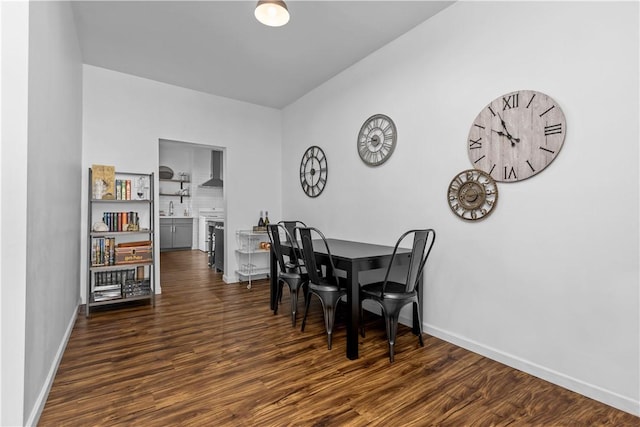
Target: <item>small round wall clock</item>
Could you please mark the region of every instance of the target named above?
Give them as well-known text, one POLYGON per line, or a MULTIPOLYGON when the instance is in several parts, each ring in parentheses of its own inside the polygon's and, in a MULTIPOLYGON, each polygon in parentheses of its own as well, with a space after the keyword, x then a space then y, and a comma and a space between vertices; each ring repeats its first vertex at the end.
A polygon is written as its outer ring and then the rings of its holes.
POLYGON ((497 98, 480 111, 470 128, 467 144, 468 154, 473 167, 485 171, 497 181, 504 182, 517 182, 538 174, 554 160, 562 147, 566 132, 566 119, 560 107, 549 95, 531 90, 521 90, 505 94, 497 98))
POLYGON ((358 152, 363 162, 371 166, 377 166, 382 164, 390 157, 394 150, 397 138, 397 131, 394 123, 388 116, 381 114, 377 114, 368 118, 364 123, 359 131, 357 144, 358 152))
POLYGON ((448 202, 452 211, 461 218, 467 220, 479 220, 489 215, 495 207, 498 197, 498 191, 496 183, 489 174, 477 169, 471 169, 459 173, 451 182, 448 189, 448 202))
POLYGON ((303 191, 310 197, 316 197, 321 194, 326 184, 327 178, 327 159, 322 149, 317 146, 311 146, 305 151, 300 164, 300 181, 303 191))

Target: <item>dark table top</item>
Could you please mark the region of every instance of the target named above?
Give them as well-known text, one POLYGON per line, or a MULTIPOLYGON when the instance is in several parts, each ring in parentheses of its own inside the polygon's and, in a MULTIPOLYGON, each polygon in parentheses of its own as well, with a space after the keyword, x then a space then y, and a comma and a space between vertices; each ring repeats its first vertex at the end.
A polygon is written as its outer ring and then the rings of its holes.
MULTIPOLYGON (((330 251, 333 257, 354 260, 368 259, 378 257, 391 255, 393 251, 394 246, 389 246, 343 240, 339 239, 328 238, 327 241, 330 251)), ((317 253, 326 253, 325 247, 321 240, 314 240, 314 251, 317 253)), ((399 248, 397 253, 400 254, 410 253, 412 249, 399 248)))

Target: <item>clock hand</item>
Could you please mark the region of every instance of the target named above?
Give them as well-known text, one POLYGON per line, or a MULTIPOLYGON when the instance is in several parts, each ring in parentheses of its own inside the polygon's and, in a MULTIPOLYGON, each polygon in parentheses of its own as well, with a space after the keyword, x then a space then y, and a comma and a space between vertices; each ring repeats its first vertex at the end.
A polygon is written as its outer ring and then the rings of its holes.
POLYGON ((509 134, 509 132, 503 119, 499 113, 498 114, 499 119, 500 117, 501 124, 507 134, 509 134))
POLYGON ((519 144, 520 140, 521 139, 513 137, 509 134, 508 133, 504 133, 501 131, 497 131, 493 129, 490 129, 494 132, 501 136, 505 136, 511 143, 514 147, 516 142, 518 142, 519 144))
POLYGON ((518 138, 513 137, 509 132, 506 126, 506 124, 500 114, 498 112, 498 117, 500 118, 501 124, 505 131, 507 135, 506 135, 509 140, 512 141, 512 145, 514 145, 513 141, 518 142, 520 142, 520 139, 518 138))

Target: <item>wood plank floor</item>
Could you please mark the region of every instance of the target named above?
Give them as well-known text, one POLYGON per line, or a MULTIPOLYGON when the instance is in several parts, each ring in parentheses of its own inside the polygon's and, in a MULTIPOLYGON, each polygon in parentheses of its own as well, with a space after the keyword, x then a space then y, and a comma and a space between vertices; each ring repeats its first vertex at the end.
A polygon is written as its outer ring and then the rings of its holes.
POLYGON ((400 326, 394 365, 389 364, 383 323, 372 314, 368 318, 366 338, 360 338, 360 359, 351 362, 345 358, 345 325, 338 319, 332 351, 327 350, 320 303, 314 298, 305 332, 292 328, 288 314, 289 300, 286 290, 278 316, 269 311, 268 281, 255 282, 251 291, 243 284, 224 285, 220 275, 207 268, 205 254, 190 251, 161 253, 162 291, 155 308, 145 305, 95 312, 89 320, 79 315, 38 425, 45 426, 171 426, 175 425, 206 426, 508 426, 639 426, 640 419, 425 334, 425 348, 421 348, 408 327, 400 326))

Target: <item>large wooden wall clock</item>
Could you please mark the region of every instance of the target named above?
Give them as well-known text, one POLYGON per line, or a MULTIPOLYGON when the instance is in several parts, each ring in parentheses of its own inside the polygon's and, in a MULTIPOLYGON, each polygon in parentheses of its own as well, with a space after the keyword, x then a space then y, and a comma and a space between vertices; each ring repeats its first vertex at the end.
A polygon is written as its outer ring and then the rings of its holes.
POLYGON ((320 195, 324 189, 327 181, 328 172, 327 167, 327 159, 322 149, 317 146, 311 146, 305 151, 300 164, 300 181, 303 191, 310 197, 316 197, 320 195))
POLYGON ((468 154, 474 168, 487 172, 495 181, 506 182, 520 181, 540 173, 556 158, 564 142, 566 131, 566 119, 560 107, 550 96, 540 92, 529 90, 521 90, 505 94, 497 98, 480 111, 470 127, 467 143, 468 154))

